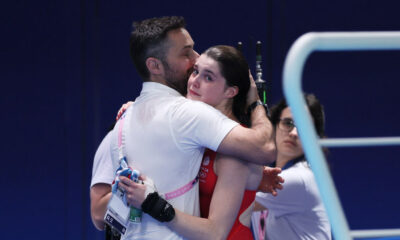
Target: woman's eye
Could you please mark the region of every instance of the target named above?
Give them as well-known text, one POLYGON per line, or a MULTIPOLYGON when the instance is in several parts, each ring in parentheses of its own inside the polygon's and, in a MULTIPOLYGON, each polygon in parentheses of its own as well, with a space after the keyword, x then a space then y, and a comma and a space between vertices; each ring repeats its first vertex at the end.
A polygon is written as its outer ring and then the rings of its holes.
POLYGON ((286 120, 282 122, 287 126, 293 126, 294 124, 292 120, 286 120))

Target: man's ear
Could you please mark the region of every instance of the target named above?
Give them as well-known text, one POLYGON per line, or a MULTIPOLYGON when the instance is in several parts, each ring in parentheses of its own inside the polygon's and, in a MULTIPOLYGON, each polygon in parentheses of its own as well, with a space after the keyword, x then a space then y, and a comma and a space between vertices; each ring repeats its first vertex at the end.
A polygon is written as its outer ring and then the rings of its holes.
POLYGON ((160 60, 156 58, 150 57, 146 59, 146 66, 151 74, 155 75, 159 75, 163 73, 163 66, 160 60))
POLYGON ((238 94, 239 90, 237 86, 232 86, 228 87, 225 91, 225 94, 227 98, 232 98, 238 94))

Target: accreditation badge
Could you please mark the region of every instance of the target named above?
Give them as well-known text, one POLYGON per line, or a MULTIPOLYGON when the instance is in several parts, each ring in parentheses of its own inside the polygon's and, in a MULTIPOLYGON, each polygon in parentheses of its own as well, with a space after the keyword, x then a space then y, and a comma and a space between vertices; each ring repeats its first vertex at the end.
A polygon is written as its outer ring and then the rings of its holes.
POLYGON ((104 218, 105 222, 110 226, 115 229, 121 234, 124 235, 126 231, 126 229, 129 223, 130 207, 125 204, 123 200, 124 194, 119 188, 114 195, 113 193, 107 207, 107 211, 104 218))

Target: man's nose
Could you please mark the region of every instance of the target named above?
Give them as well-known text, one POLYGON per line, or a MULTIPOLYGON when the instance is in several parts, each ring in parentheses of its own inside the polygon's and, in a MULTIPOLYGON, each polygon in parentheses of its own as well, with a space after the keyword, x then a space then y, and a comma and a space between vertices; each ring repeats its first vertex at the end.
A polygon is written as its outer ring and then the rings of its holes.
POLYGON ((193 65, 197 59, 200 55, 194 50, 193 53, 191 61, 193 62, 193 65))

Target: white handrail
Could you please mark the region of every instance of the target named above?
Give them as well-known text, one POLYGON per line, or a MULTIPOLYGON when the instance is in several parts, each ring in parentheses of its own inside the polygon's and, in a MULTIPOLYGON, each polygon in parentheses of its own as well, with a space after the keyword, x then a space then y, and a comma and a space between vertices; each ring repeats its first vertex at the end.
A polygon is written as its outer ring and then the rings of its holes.
POLYGON ((400 137, 369 137, 367 138, 332 138, 320 139, 319 142, 320 145, 326 147, 354 147, 375 146, 385 146, 400 145, 400 137))
POLYGON ((328 32, 324 33, 308 33, 303 35, 295 41, 289 51, 284 64, 283 77, 283 88, 285 96, 299 130, 299 135, 302 142, 305 154, 312 167, 322 199, 325 205, 335 239, 346 240, 351 240, 352 237, 331 176, 322 150, 319 146, 319 138, 318 138, 302 94, 301 83, 301 77, 305 62, 309 55, 314 51, 338 51, 361 50, 387 50, 400 49, 400 32, 328 32))
POLYGON ((351 232, 351 236, 354 238, 368 238, 383 237, 387 237, 400 236, 400 229, 373 229, 369 230, 352 230, 351 232))

